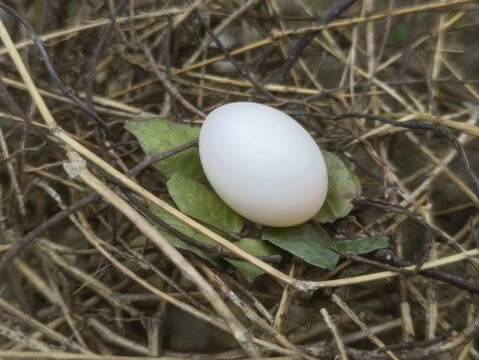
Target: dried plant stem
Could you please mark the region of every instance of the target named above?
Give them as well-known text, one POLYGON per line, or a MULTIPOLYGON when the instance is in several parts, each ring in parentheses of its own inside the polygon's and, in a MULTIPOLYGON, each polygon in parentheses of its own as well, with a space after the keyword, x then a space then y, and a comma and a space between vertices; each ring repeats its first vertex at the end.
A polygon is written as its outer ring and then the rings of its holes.
POLYGON ((217 46, 225 55, 225 56, 242 76, 243 76, 260 92, 267 97, 272 101, 278 101, 276 97, 262 86, 259 82, 257 82, 254 78, 232 55, 229 50, 224 47, 222 43, 218 38, 205 20, 199 12, 195 10, 195 14, 196 16, 217 46))
POLYGON ((52 261, 62 269, 64 270, 74 278, 80 281, 102 298, 104 299, 115 308, 121 309, 134 318, 141 318, 143 314, 139 310, 134 307, 124 303, 116 298, 113 290, 102 282, 93 277, 87 273, 74 266, 63 257, 56 253, 56 251, 52 249, 47 239, 40 239, 38 245, 42 252, 49 256, 52 261))
POLYGON ((257 266, 269 274, 288 284, 305 291, 307 288, 301 285, 301 282, 286 275, 264 262, 251 255, 233 244, 216 233, 210 230, 204 226, 193 220, 165 202, 146 190, 142 187, 105 162, 76 141, 58 127, 53 130, 53 134, 80 154, 84 156, 112 176, 123 185, 130 189, 142 197, 147 201, 159 207, 168 213, 189 226, 245 260, 257 266))
MULTIPOLYGON (((158 115, 150 112, 144 111, 136 107, 113 100, 98 96, 93 96, 93 101, 98 105, 107 107, 112 108, 125 113, 121 113, 118 115, 122 116, 129 115, 133 114, 139 116, 153 117, 158 115)), ((60 95, 44 90, 39 90, 39 93, 43 96, 62 102, 69 103, 73 103, 71 100, 60 95)), ((28 90, 28 87, 24 83, 5 77, 1 77, 2 81, 7 85, 22 90, 28 90)), ((86 98, 86 94, 83 92, 79 92, 78 94, 80 98, 86 98)), ((36 126, 40 126, 45 127, 45 125, 33 122, 36 126)), ((98 108, 98 110, 106 111, 106 109, 102 108, 98 108)))
POLYGON ((207 277, 219 290, 224 297, 226 297, 242 311, 248 319, 254 323, 266 333, 272 336, 281 345, 296 352, 305 358, 310 358, 305 354, 300 352, 282 333, 268 323, 249 307, 247 303, 246 303, 227 286, 225 282, 217 276, 214 272, 201 262, 196 261, 196 264, 207 277))
MULTIPOLYGON (((361 328, 371 341, 379 347, 384 347, 385 345, 369 328, 366 324, 364 324, 354 312, 340 297, 333 293, 332 299, 357 325, 361 328)), ((400 360, 391 350, 385 351, 391 358, 395 360, 400 360)))
POLYGON ((347 360, 348 358, 346 349, 343 341, 335 324, 332 320, 326 308, 321 308, 320 312, 324 319, 328 327, 332 333, 336 341, 337 346, 340 353, 341 357, 342 360, 347 360))
POLYGON ((291 285, 306 290, 306 288, 301 286, 297 280, 286 275, 269 265, 246 252, 204 226, 194 221, 182 213, 158 198, 149 192, 104 161, 68 135, 64 130, 59 127, 54 119, 35 85, 11 39, 2 21, 0 19, 0 37, 6 46, 12 58, 33 99, 52 134, 71 148, 88 159, 115 178, 121 183, 152 203, 156 205, 178 219, 249 262, 257 266, 266 272, 291 285))
POLYGON ((18 239, 10 246, 6 252, 0 259, 0 274, 2 274, 10 265, 14 258, 30 244, 41 235, 49 228, 56 224, 60 221, 67 218, 72 213, 77 211, 83 207, 99 199, 97 194, 91 194, 82 199, 64 210, 57 213, 32 230, 24 236, 18 239))
POLYGON ((85 348, 89 348, 88 347, 78 328, 78 324, 74 321, 71 310, 65 301, 51 271, 47 266, 43 266, 48 278, 51 290, 53 288, 53 293, 56 299, 57 304, 63 312, 63 316, 72 331, 75 338, 78 343, 85 348))
MULTIPOLYGON (((311 289, 330 287, 338 287, 368 282, 381 280, 401 275, 400 273, 387 271, 377 273, 346 278, 319 282, 312 282, 309 284, 311 289)), ((449 256, 436 260, 424 263, 420 270, 434 269, 432 268, 443 266, 465 260, 469 258, 479 256, 479 249, 472 249, 461 253, 449 256)), ((403 270, 412 271, 416 271, 416 265, 412 265, 403 268, 403 270)))
MULTIPOLYGON (((409 292, 415 299, 424 310, 427 310, 427 301, 426 299, 420 292, 411 282, 406 280, 405 283, 409 292)), ((441 317, 440 316, 437 320, 439 325, 445 330, 447 331, 447 330, 451 329, 451 324, 445 320, 441 317)), ((479 358, 479 352, 473 348, 471 348, 470 351, 474 358, 479 358)), ((454 330, 450 333, 457 336, 458 332, 454 330)))
POLYGON ((20 258, 16 258, 13 262, 15 269, 23 275, 23 277, 29 281, 41 295, 53 305, 58 305, 58 299, 55 295, 50 287, 40 275, 41 275, 30 266, 22 260, 20 258))
POLYGON ((200 319, 210 323, 219 328, 227 331, 226 325, 218 319, 202 312, 191 306, 172 297, 168 294, 156 288, 143 279, 138 276, 119 261, 115 257, 112 253, 111 249, 105 249, 104 242, 95 235, 87 226, 83 226, 74 216, 70 216, 72 221, 91 244, 121 272, 161 299, 166 301, 184 311, 200 319))
POLYGON ((104 325, 98 320, 94 318, 88 318, 87 321, 90 326, 95 330, 97 334, 107 342, 118 346, 130 352, 135 353, 141 355, 148 355, 148 348, 133 341, 124 337, 119 335, 104 325))
POLYGON ((204 113, 188 102, 176 88, 168 78, 166 74, 161 71, 157 65, 150 50, 146 45, 142 45, 141 47, 148 61, 150 67, 153 72, 157 77, 157 78, 174 99, 178 100, 184 107, 201 118, 205 118, 206 116, 204 113))
MULTIPOLYGON (((297 43, 284 63, 281 69, 279 77, 279 82, 283 82, 291 69, 303 50, 304 50, 313 39, 316 34, 314 32, 310 32, 302 37, 297 43)), ((326 13, 321 18, 315 25, 319 26, 327 24, 347 10, 350 6, 354 4, 357 0, 344 0, 326 13)))
MULTIPOLYGON (((281 38, 293 35, 300 35, 322 31, 327 29, 331 29, 344 27, 348 27, 374 21, 385 19, 389 16, 388 11, 372 15, 363 17, 343 19, 334 21, 326 25, 307 27, 299 29, 283 31, 274 33, 271 37, 262 39, 253 43, 238 48, 230 52, 231 55, 237 55, 251 50, 269 45, 281 38)), ((475 2, 475 0, 458 0, 445 3, 433 3, 407 7, 395 10, 389 14, 393 17, 406 15, 421 12, 436 10, 454 6, 462 5, 475 2)), ((172 74, 175 75, 188 71, 203 67, 212 63, 226 59, 226 55, 219 55, 190 65, 172 74)))
MULTIPOLYGON (((273 326, 277 331, 282 332, 284 331, 284 326, 289 314, 291 309, 291 305, 295 299, 297 291, 293 288, 287 285, 283 289, 281 298, 278 309, 275 315, 274 321, 273 322, 273 326)), ((296 271, 297 266, 297 262, 293 261, 291 265, 290 271, 289 273, 292 277, 296 271)))
MULTIPOLYGON (((438 159, 431 150, 429 150, 426 146, 422 145, 417 137, 411 133, 407 133, 406 135, 411 142, 416 145, 421 152, 435 165, 436 165, 431 176, 422 184, 416 188, 409 198, 413 198, 417 196, 430 186, 432 179, 441 174, 446 175, 476 206, 479 206, 479 200, 474 193, 456 174, 447 168, 447 166, 457 152, 455 150, 451 150, 447 156, 442 159, 438 159)), ((470 138, 465 134, 461 134, 458 138, 459 142, 463 145, 470 138)))
MULTIPOLYGON (((26 29, 35 44, 39 54, 43 61, 47 70, 59 89, 61 90, 64 96, 68 98, 84 112, 103 130, 106 137, 111 135, 109 128, 100 117, 96 114, 94 110, 82 102, 76 95, 71 88, 65 86, 56 72, 51 63, 48 55, 39 36, 38 36, 30 23, 12 8, 0 2, 0 8, 18 20, 26 29)), ((10 47, 4 41, 7 48, 10 47)), ((12 60, 16 63, 15 59, 12 60)), ((13 41, 12 43, 9 45, 13 45, 13 41)))
POLYGON ((13 341, 18 344, 22 344, 33 350, 37 350, 48 353, 51 349, 48 344, 44 343, 45 342, 30 337, 22 331, 12 329, 8 326, 2 322, 0 322, 0 336, 4 337, 13 341))
POLYGON ((11 185, 16 197, 20 214, 26 215, 27 213, 20 188, 15 173, 10 157, 7 145, 5 141, 3 133, 0 126, 0 148, 4 154, 5 159, 7 168, 10 178, 11 185))
MULTIPOLYGON (((369 327, 371 333, 376 334, 392 331, 394 329, 401 328, 402 324, 402 318, 396 318, 396 319, 384 322, 374 326, 369 327)), ((345 344, 349 345, 355 342, 363 340, 369 336, 363 331, 361 330, 356 332, 344 335, 343 339, 345 344)))
MULTIPOLYGON (((47 352, 35 351, 14 351, 8 350, 6 351, 0 350, 0 357, 6 359, 43 359, 66 360, 185 360, 206 359, 201 354, 197 357, 193 355, 185 356, 160 356, 160 357, 144 356, 109 355, 105 354, 99 355, 94 354, 90 355, 86 354, 76 354, 59 351, 51 351, 47 352)), ((268 360, 292 360, 295 358, 291 356, 279 356, 275 357, 268 357, 268 360)), ((207 355, 207 358, 212 359, 221 359, 221 357, 211 355, 207 355)), ((265 358, 257 358, 260 360, 265 358)))
POLYGON ((34 83, 15 46, 9 35, 4 23, 0 19, 0 37, 8 51, 8 52, 27 87, 44 120, 50 129, 56 125, 56 123, 34 83))
MULTIPOLYGON (((258 2, 258 0, 247 0, 241 7, 231 14, 218 25, 213 29, 214 32, 217 37, 220 36, 223 31, 240 16, 246 11, 258 2)), ((202 41, 200 45, 196 49, 194 53, 193 53, 185 63, 186 67, 191 64, 198 59, 201 54, 208 46, 212 40, 209 36, 205 34, 205 36, 202 41)))
MULTIPOLYGON (((110 19, 101 19, 96 21, 86 23, 86 24, 75 25, 71 27, 42 35, 39 37, 41 41, 45 42, 46 41, 79 34, 82 32, 106 25, 110 22, 110 19)), ((133 16, 128 16, 120 17, 116 20, 116 24, 120 24, 137 20, 152 18, 156 19, 160 17, 170 16, 172 15, 184 13, 184 9, 182 8, 173 7, 167 9, 143 13, 133 16)), ((15 48, 19 50, 34 44, 33 40, 25 40, 15 44, 15 48)), ((0 49, 0 55, 4 55, 10 51, 5 47, 0 49)))
POLYGON ((92 352, 83 346, 76 342, 58 333, 34 318, 26 314, 20 310, 16 308, 6 301, 0 298, 0 307, 5 311, 17 317, 22 320, 26 323, 31 325, 37 329, 50 338, 58 342, 64 346, 74 351, 85 354, 92 354, 92 352))
MULTIPOLYGON (((46 324, 49 328, 53 330, 56 329, 66 321, 63 317, 60 317, 46 324)), ((30 333, 30 337, 38 340, 42 338, 43 337, 43 333, 42 332, 38 330, 31 334, 30 333)), ((9 349, 9 351, 22 350, 26 349, 27 347, 23 344, 19 343, 9 349)), ((75 353, 77 355, 85 355, 87 354, 83 354, 75 353)))
MULTIPOLYGON (((215 309, 227 323, 238 342, 250 356, 258 356, 259 353, 255 346, 249 333, 243 326, 234 316, 221 299, 210 284, 197 272, 191 264, 187 262, 181 254, 175 247, 165 240, 161 234, 144 218, 130 205, 88 171, 84 162, 76 152, 69 152, 69 156, 74 162, 78 177, 97 192, 102 195, 104 199, 113 205, 126 216, 169 258, 185 275, 189 277, 204 294, 211 304, 215 309)), ((108 260, 113 261, 111 255, 108 260)), ((126 272, 126 267, 122 270, 126 272)), ((107 256, 106 251, 103 255, 107 256)))

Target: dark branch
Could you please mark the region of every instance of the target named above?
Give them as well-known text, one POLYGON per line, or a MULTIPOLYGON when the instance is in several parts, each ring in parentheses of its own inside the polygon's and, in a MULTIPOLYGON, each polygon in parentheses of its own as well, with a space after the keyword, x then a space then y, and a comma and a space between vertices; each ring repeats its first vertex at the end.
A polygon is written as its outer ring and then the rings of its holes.
POLYGON ((9 266, 15 257, 29 245, 38 237, 42 235, 46 230, 62 221, 72 214, 86 206, 102 198, 99 194, 95 193, 90 195, 89 195, 54 215, 47 220, 43 222, 24 236, 16 240, 0 259, 0 274, 2 274, 9 266))
POLYGON ((95 110, 84 103, 77 97, 71 88, 63 84, 63 83, 56 72, 52 64, 40 38, 35 31, 29 22, 17 12, 13 9, 1 2, 0 3, 0 7, 13 17, 21 22, 27 30, 41 56, 44 61, 47 70, 61 92, 91 118, 93 119, 98 126, 100 126, 104 133, 105 137, 109 138, 111 134, 110 130, 104 121, 96 114, 95 110))
MULTIPOLYGON (((157 224, 186 243, 204 251, 205 251, 214 256, 218 256, 233 259, 243 260, 242 258, 218 245, 211 245, 204 243, 184 234, 157 216, 127 191, 123 192, 128 198, 132 204, 157 224)), ((257 256, 257 258, 263 261, 271 263, 280 263, 282 259, 280 255, 272 255, 268 256, 257 256)))
MULTIPOLYGON (((303 50, 305 49, 318 33, 319 32, 310 32, 301 37, 292 51, 286 60, 281 69, 278 79, 280 83, 284 82, 291 69, 303 50)), ((327 24, 339 16, 358 0, 344 0, 324 15, 319 21, 315 23, 315 26, 319 26, 327 24)))
POLYGON ((134 176, 144 169, 157 162, 163 160, 176 154, 187 149, 198 145, 198 139, 196 139, 177 147, 158 155, 153 155, 149 154, 144 158, 142 162, 141 162, 124 174, 129 177, 134 176))
MULTIPOLYGON (((171 61, 170 54, 171 43, 171 39, 173 24, 173 20, 170 18, 168 18, 167 28, 166 33, 164 45, 164 53, 165 71, 167 80, 172 83, 171 61)), ((176 122, 181 122, 181 115, 179 111, 176 99, 173 94, 170 93, 170 99, 171 103, 172 111, 175 117, 176 122)))
POLYGON ((224 46, 211 28, 196 9, 194 12, 196 16, 203 26, 209 35, 213 40, 217 46, 238 71, 259 91, 273 101, 277 101, 276 97, 262 86, 245 70, 224 46))
MULTIPOLYGON (((459 277, 446 272, 434 269, 429 270, 422 270, 417 273, 420 275, 443 282, 468 291, 472 293, 479 293, 479 284, 473 283, 459 277)), ((401 268, 416 265, 409 261, 399 258, 392 250, 388 249, 375 250, 374 254, 375 258, 387 264, 401 268)))
POLYGON ((87 103, 90 108, 93 108, 93 84, 97 62, 100 54, 103 49, 105 44, 107 40, 110 35, 116 20, 119 14, 127 3, 127 0, 120 0, 118 4, 110 18, 109 22, 106 27, 92 55, 89 68, 87 82, 87 103))
POLYGON ((415 121, 405 122, 401 122, 384 116, 371 114, 352 112, 354 113, 345 113, 337 115, 315 114, 313 116, 329 120, 340 120, 350 118, 362 118, 371 120, 375 120, 389 124, 393 126, 398 127, 416 130, 423 130, 430 131, 448 140, 458 153, 462 165, 463 171, 467 180, 471 186, 473 191, 477 198, 479 198, 479 182, 473 172, 468 159, 462 146, 455 136, 446 128, 432 124, 415 121))

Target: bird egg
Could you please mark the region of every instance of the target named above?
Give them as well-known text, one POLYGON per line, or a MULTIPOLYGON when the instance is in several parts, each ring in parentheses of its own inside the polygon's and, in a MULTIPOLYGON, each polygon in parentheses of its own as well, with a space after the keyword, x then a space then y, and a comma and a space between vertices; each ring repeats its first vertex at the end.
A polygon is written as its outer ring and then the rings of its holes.
POLYGON ((206 117, 201 129, 199 141, 199 149, 201 162, 209 182, 221 199, 240 215, 259 224, 276 227, 283 227, 297 225, 314 217, 325 201, 328 185, 327 169, 320 149, 308 132, 296 121, 281 111, 265 105, 248 102, 237 102, 219 106, 206 117))

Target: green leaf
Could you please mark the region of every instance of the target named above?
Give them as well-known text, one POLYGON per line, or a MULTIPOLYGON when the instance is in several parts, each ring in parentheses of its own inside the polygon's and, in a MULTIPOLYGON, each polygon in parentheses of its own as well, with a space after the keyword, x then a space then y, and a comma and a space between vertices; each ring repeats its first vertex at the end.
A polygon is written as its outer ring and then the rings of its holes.
POLYGON ((331 153, 323 151, 323 155, 326 163, 328 174, 328 190, 325 202, 322 208, 314 218, 317 221, 322 223, 329 222, 333 222, 339 218, 345 217, 350 212, 353 207, 351 200, 355 199, 358 195, 358 188, 350 172, 339 157, 331 153))
MULTIPOLYGON (((172 227, 185 235, 209 245, 216 245, 213 241, 193 229, 158 207, 151 205, 150 209, 153 213, 172 227)), ((157 229, 165 238, 169 242, 176 247, 191 251, 209 262, 219 268, 223 267, 221 260, 216 257, 212 256, 196 247, 185 242, 159 225, 154 224, 157 229)))
POLYGON ((297 256, 307 262, 313 265, 328 269, 333 269, 337 263, 340 256, 331 249, 327 236, 320 230, 309 223, 305 223, 294 227, 279 228, 267 227, 262 234, 262 238, 269 241, 275 245, 297 256))
MULTIPOLYGON (((189 125, 174 123, 162 118, 155 118, 147 120, 142 120, 128 121, 126 127, 138 140, 144 152, 158 155, 198 138, 200 129, 189 125)), ((202 180, 206 178, 201 165, 198 148, 189 148, 154 164, 155 168, 167 177, 171 177, 174 173, 178 172, 184 175, 195 179, 202 180)))
POLYGON ((389 246, 389 237, 368 237, 366 238, 344 239, 335 240, 334 243, 337 248, 342 252, 347 253, 349 252, 357 254, 363 254, 371 252, 377 249, 386 248, 389 246))
POLYGON ((409 29, 408 25, 403 22, 400 22, 392 28, 388 35, 388 42, 399 43, 406 42, 409 36, 409 29))
POLYGON ((175 203, 182 212, 219 228, 236 232, 242 231, 243 223, 242 218, 237 214, 222 201, 215 192, 204 185, 181 174, 175 173, 167 183, 168 190, 175 203))
MULTIPOLYGON (((237 246, 250 254, 257 256, 265 256, 277 254, 277 250, 267 242, 260 239, 245 238, 233 244, 237 246)), ((240 260, 230 259, 224 258, 229 262, 241 271, 245 276, 250 283, 258 276, 264 274, 264 271, 246 261, 240 260)))

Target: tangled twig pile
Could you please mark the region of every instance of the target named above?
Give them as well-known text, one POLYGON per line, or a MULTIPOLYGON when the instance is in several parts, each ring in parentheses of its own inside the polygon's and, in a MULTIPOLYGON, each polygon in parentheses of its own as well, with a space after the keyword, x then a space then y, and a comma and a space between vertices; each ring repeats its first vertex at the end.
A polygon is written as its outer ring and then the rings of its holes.
POLYGON ((250 358, 361 359, 420 359, 440 356, 463 359, 479 358, 473 342, 479 331, 479 318, 473 301, 479 287, 475 280, 479 267, 476 230, 479 220, 478 139, 478 65, 476 49, 478 2, 464 0, 411 2, 360 0, 325 1, 221 0, 178 1, 168 5, 158 1, 50 2, 34 1, 14 2, 14 8, 0 2, 1 71, 0 158, 0 358, 144 359, 154 357, 230 359, 250 358), (172 205, 166 186, 167 177, 154 169, 153 164, 198 146, 195 139, 158 155, 144 154, 135 138, 124 128, 125 122, 162 117, 174 123, 199 126, 207 113, 218 106, 231 101, 253 101, 277 107, 299 121, 325 150, 335 153, 357 174, 363 190, 348 216, 327 224, 313 224, 326 233, 331 246, 344 259, 332 270, 321 269, 285 252, 254 257, 232 241, 259 237, 261 226, 248 222, 239 232, 227 231, 181 213, 172 205), (340 251, 335 245, 340 238, 388 236, 391 246, 365 255, 340 251), (251 283, 222 259, 245 260, 264 273, 251 283), (154 211, 153 205, 175 221, 176 226, 154 211), (209 239, 207 243, 198 241, 197 234, 209 239), (173 239, 186 243, 188 251, 173 239))

